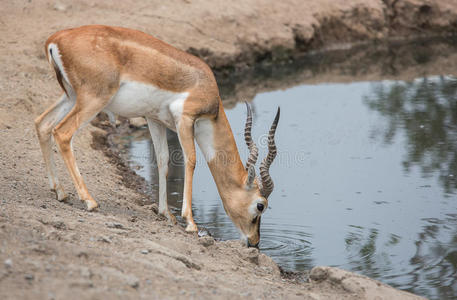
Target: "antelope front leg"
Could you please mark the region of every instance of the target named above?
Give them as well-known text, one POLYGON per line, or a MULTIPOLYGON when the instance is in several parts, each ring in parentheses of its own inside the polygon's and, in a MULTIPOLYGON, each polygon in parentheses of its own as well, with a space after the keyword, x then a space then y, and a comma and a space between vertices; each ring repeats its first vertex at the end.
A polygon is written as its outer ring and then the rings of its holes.
POLYGON ((163 215, 167 217, 168 221, 174 224, 176 223, 176 218, 169 210, 167 202, 167 179, 168 171, 169 153, 167 140, 166 133, 166 127, 148 118, 147 119, 148 125, 151 136, 153 143, 158 167, 159 179, 159 214, 163 215))
POLYGON ((186 231, 191 232, 197 231, 197 227, 194 221, 192 213, 192 189, 193 175, 195 167, 196 161, 196 155, 194 139, 194 122, 192 119, 185 116, 182 116, 179 122, 178 130, 178 135, 181 146, 183 150, 184 155, 185 167, 185 177, 183 198, 182 211, 181 215, 186 219, 187 224, 186 231))

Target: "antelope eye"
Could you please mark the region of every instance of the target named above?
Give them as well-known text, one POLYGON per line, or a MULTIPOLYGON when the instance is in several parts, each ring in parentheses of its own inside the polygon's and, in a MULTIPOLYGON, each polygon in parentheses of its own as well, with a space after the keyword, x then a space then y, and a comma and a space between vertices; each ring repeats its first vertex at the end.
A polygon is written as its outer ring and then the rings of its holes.
POLYGON ((261 213, 264 209, 264 204, 260 203, 257 203, 257 208, 261 213))

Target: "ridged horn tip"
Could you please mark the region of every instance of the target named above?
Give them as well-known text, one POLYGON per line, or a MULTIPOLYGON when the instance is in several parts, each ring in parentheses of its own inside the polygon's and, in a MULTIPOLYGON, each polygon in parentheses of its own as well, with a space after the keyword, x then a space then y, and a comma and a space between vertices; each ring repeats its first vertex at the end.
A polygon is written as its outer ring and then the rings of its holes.
POLYGON ((251 165, 255 165, 258 157, 258 151, 257 147, 252 139, 251 131, 252 129, 252 111, 250 105, 246 102, 245 102, 247 110, 247 114, 244 137, 245 135, 245 141, 249 149, 249 155, 248 159, 246 163, 246 170, 248 170, 251 165))
POLYGON ((277 151, 274 139, 277 126, 280 116, 280 107, 278 107, 276 115, 274 120, 271 126, 268 137, 268 148, 269 152, 265 158, 262 162, 260 168, 260 175, 262 184, 261 185, 261 194, 267 199, 273 190, 274 186, 273 181, 269 173, 269 169, 271 164, 276 156, 277 151))

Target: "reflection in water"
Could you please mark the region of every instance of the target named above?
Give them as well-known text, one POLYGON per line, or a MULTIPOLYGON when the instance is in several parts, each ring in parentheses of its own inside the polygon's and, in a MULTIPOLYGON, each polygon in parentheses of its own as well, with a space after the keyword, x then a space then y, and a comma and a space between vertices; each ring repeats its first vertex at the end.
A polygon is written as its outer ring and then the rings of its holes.
MULTIPOLYGON (((353 271, 363 274, 372 278, 383 278, 383 281, 395 287, 406 290, 433 299, 454 299, 457 295, 457 214, 449 214, 442 220, 435 218, 424 219, 425 223, 414 242, 416 250, 414 254, 407 263, 411 266, 408 271, 406 268, 401 269, 405 274, 399 274, 397 268, 391 260, 392 255, 387 251, 379 251, 379 230, 374 228, 368 229, 358 226, 350 226, 349 231, 345 240, 349 267, 353 271)), ((402 238, 392 233, 384 243, 385 248, 395 247, 402 238)))
POLYGON ((416 254, 409 260, 416 270, 422 270, 419 272, 412 272, 409 274, 411 279, 411 286, 410 290, 416 291, 431 298, 442 299, 449 299, 457 297, 457 214, 449 214, 442 220, 432 218, 425 220, 427 223, 419 234, 416 243, 416 254), (424 281, 428 284, 424 286, 416 283, 424 281), (428 287, 433 287, 432 292, 428 287))
POLYGON ((381 274, 385 273, 391 270, 390 263, 386 257, 385 253, 379 254, 376 247, 376 244, 379 233, 379 229, 372 228, 365 233, 363 227, 352 225, 345 239, 346 249, 348 253, 348 261, 350 266, 353 271, 356 271, 372 278, 379 278, 381 274))
MULTIPOLYGON (((140 130, 136 130, 124 143, 124 147, 127 148, 129 164, 135 171, 139 175, 147 180, 151 189, 148 191, 156 201, 158 198, 158 172, 156 159, 152 142, 148 130, 145 128, 140 130)), ((168 203, 172 211, 180 213, 178 210, 182 204, 182 198, 184 178, 184 169, 183 154, 176 133, 167 130, 167 137, 170 156, 169 170, 167 180, 168 187, 167 191, 168 203)), ((117 139, 117 142, 122 144, 122 140, 117 139)))
MULTIPOLYGON (((363 99, 369 108, 379 113, 388 122, 382 131, 378 123, 372 134, 372 138, 381 138, 386 145, 395 143, 397 135, 405 135, 406 155, 403 161, 404 172, 410 173, 415 166, 419 167, 422 177, 431 178, 438 172, 438 179, 447 197, 451 197, 457 187, 457 183, 454 175, 457 171, 457 78, 440 76, 429 78, 425 77, 409 82, 383 82, 372 85, 372 91, 363 99)), ((457 295, 457 214, 446 214, 444 219, 434 218, 423 218, 424 224, 415 241, 415 253, 409 260, 410 268, 401 276, 405 282, 400 281, 397 274, 384 277, 386 282, 394 286, 435 299, 454 299, 457 295)), ((395 268, 388 252, 377 250, 379 230, 374 228, 368 229, 352 225, 345 240, 348 253, 348 262, 352 270, 374 278, 380 278, 384 274, 392 273, 395 268)), ((401 237, 392 234, 385 246, 394 246, 399 243, 401 237)))
POLYGON ((371 109, 380 113, 387 121, 386 129, 380 134, 384 142, 388 144, 392 143, 398 131, 405 131, 407 138, 407 156, 403 163, 405 170, 409 171, 413 166, 419 166, 423 175, 427 176, 434 172, 439 172, 439 179, 446 193, 453 193, 457 186, 457 77, 442 77, 436 78, 423 78, 410 82, 381 83, 374 85, 372 94, 364 99, 371 109))

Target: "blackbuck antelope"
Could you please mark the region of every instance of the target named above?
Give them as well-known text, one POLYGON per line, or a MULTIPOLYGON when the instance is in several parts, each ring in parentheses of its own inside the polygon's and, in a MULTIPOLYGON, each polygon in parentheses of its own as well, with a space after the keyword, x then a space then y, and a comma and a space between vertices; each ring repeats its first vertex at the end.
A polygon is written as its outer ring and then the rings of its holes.
POLYGON ((147 120, 157 159, 159 176, 159 213, 175 223, 175 218, 169 211, 167 203, 167 180, 169 155, 166 134, 166 127, 177 132, 184 156, 185 174, 182 214, 187 223, 186 231, 196 231, 197 227, 193 219, 191 207, 193 174, 196 162, 195 138, 209 166, 227 213, 246 239, 248 246, 257 246, 260 238, 260 216, 268 205, 267 199, 273 189, 273 183, 269 173, 269 168, 276 155, 274 136, 279 117, 279 108, 269 133, 268 142, 269 153, 260 166, 260 178, 256 178, 254 166, 259 152, 251 137, 252 113, 248 104, 245 137, 250 153, 246 166, 242 164, 231 129, 223 108, 215 78, 209 67, 198 58, 177 49, 143 32, 118 27, 98 26, 84 26, 79 28, 60 31, 48 38, 45 45, 46 57, 56 73, 57 80, 64 92, 60 99, 35 120, 36 128, 48 175, 51 189, 55 191, 58 201, 64 200, 67 196, 57 178, 51 149, 53 136, 73 181, 80 199, 86 203, 88 211, 97 208, 98 204, 90 195, 78 169, 72 149, 72 139, 76 131, 102 111, 130 118, 144 116, 147 120))

